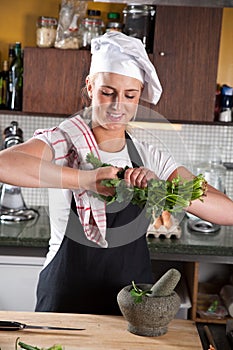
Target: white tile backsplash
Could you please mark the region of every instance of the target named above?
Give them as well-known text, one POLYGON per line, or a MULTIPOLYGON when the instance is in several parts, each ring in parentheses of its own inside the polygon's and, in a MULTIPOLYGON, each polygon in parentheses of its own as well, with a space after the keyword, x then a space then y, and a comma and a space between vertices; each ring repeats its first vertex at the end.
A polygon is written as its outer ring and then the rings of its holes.
MULTIPOLYGON (((203 157, 204 149, 197 145, 209 145, 209 147, 219 147, 221 150, 223 162, 233 162, 232 142, 233 138, 233 127, 222 125, 204 125, 188 124, 176 125, 164 128, 159 128, 157 123, 151 125, 140 123, 134 129, 133 133, 140 139, 153 144, 162 149, 171 153, 178 163, 184 164, 192 171, 196 161, 203 157), (197 147, 200 153, 197 155, 197 147)), ((4 130, 13 120, 19 122, 19 127, 23 130, 24 140, 30 139, 36 129, 45 128, 49 128, 59 124, 65 118, 57 117, 35 116, 7 114, 0 114, 0 132, 2 136, 4 130)), ((46 189, 39 189, 23 188, 22 190, 27 206, 40 205, 47 205, 48 201, 46 189)), ((228 195, 233 199, 233 171, 227 171, 226 184, 226 190, 228 195)))

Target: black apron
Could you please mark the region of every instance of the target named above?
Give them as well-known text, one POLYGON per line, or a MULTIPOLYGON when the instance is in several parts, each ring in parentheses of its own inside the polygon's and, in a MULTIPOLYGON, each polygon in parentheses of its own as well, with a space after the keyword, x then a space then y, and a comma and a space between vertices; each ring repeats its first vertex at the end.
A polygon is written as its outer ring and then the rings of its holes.
MULTIPOLYGON (((52 261, 41 271, 37 289, 37 303, 35 311, 46 312, 109 314, 116 315, 120 313, 117 301, 117 294, 123 287, 132 283, 153 283, 151 264, 146 238, 146 233, 150 219, 146 217, 145 210, 129 203, 121 205, 114 203, 107 207, 107 229, 106 238, 109 244, 109 248, 101 248, 86 238, 75 208, 75 202, 73 197, 65 236, 59 249, 52 261)), ((143 166, 142 161, 130 137, 126 134, 127 145, 130 158, 134 167, 143 166)))

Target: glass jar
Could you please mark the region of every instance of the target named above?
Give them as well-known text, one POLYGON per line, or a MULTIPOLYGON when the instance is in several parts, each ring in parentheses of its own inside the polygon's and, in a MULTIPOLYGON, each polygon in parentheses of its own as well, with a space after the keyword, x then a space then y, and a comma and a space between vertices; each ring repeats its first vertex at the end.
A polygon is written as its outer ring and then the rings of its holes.
POLYGON ((52 17, 46 17, 42 16, 38 18, 37 23, 36 42, 38 47, 46 48, 47 47, 53 47, 55 42, 56 37, 57 25, 57 19, 52 17))
POLYGON ((197 145, 197 149, 200 155, 199 157, 199 161, 196 164, 196 175, 203 174, 203 175, 208 183, 220 191, 224 193, 226 192, 226 186, 225 182, 226 178, 226 169, 222 162, 221 152, 221 148, 219 147, 208 145, 197 145), (201 155, 202 151, 202 157, 201 155))
POLYGON ((81 37, 81 49, 85 49, 90 50, 91 46, 91 40, 94 38, 99 36, 103 34, 103 29, 104 25, 102 20, 97 18, 83 18, 80 25, 79 33, 81 37))
POLYGON ((108 22, 107 26, 106 27, 106 32, 112 31, 116 31, 121 32, 123 31, 123 24, 118 22, 108 22))
POLYGON ((115 31, 122 32, 123 30, 123 25, 124 24, 120 23, 120 13, 116 12, 109 12, 107 16, 108 18, 108 22, 106 26, 106 32, 111 31, 115 31))
POLYGON ((123 32, 127 35, 135 37, 141 39, 144 45, 147 52, 149 53, 153 53, 155 20, 156 7, 152 5, 128 5, 123 11, 123 21, 124 27, 123 32))

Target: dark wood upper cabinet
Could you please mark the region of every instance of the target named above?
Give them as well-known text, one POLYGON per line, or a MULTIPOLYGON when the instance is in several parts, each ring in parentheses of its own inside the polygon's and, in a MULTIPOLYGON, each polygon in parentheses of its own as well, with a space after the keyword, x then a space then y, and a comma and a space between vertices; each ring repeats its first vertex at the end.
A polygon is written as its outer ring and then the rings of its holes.
MULTIPOLYGON (((157 6, 154 42, 154 51, 150 58, 156 67, 163 89, 163 94, 157 106, 152 107, 166 118, 175 121, 195 121, 210 122, 214 121, 214 109, 219 50, 222 16, 222 8, 209 8, 170 6, 157 6)), ((51 114, 63 114, 68 115, 76 112, 84 107, 81 96, 81 90, 85 83, 85 78, 88 74, 90 62, 90 52, 83 50, 65 50, 57 49, 25 48, 24 55, 24 78, 23 111, 28 112, 51 114)))
POLYGON ((66 50, 51 48, 25 48, 24 53, 24 78, 23 101, 23 111, 26 112, 52 114, 63 114, 68 115, 78 111, 83 108, 82 95, 81 91, 85 84, 85 79, 89 72, 90 60, 90 52, 83 50, 66 50))
POLYGON ((165 117, 170 120, 209 121, 214 121, 214 110, 217 74, 222 15, 222 9, 216 8, 182 7, 164 6, 157 6, 154 46, 153 62, 156 67, 163 89, 163 93, 161 99, 155 109, 165 117))

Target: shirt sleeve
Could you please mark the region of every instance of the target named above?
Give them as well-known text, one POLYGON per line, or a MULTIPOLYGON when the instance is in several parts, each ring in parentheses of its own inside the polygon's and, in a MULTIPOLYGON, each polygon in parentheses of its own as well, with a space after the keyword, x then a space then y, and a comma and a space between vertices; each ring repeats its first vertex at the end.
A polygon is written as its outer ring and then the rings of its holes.
POLYGON ((53 153, 53 158, 55 163, 62 166, 69 166, 73 155, 72 143, 68 135, 58 127, 53 127, 55 128, 45 129, 40 129, 36 130, 33 137, 40 140, 44 142, 52 149, 53 153))

